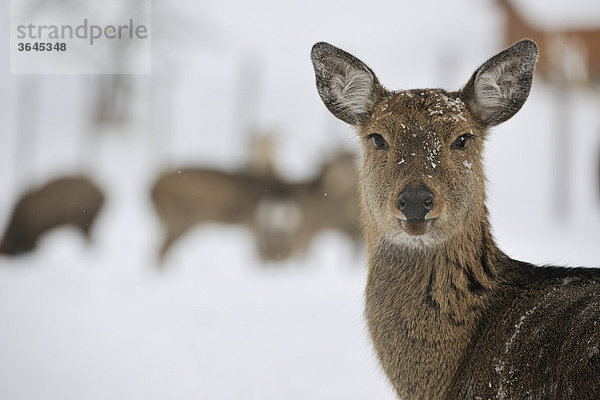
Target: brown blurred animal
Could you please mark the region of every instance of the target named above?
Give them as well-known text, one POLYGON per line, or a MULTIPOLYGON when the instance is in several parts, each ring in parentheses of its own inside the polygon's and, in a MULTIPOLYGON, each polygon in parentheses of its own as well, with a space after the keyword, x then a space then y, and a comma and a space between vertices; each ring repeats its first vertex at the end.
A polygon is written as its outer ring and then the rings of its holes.
POLYGON ((534 40, 540 48, 540 57, 537 67, 537 73, 546 80, 552 82, 564 80, 584 86, 594 82, 600 82, 600 26, 596 28, 561 30, 544 29, 527 20, 515 4, 515 0, 498 0, 506 16, 505 25, 505 44, 509 45, 524 37, 534 40))
POLYGON ((338 230, 346 234, 357 243, 362 241, 361 225, 359 219, 358 184, 358 176, 356 170, 356 157, 354 153, 346 152, 337 153, 323 165, 321 172, 308 192, 306 209, 308 219, 312 221, 312 231, 316 232, 329 229, 338 230))
POLYGON ((350 238, 355 249, 361 248, 362 239, 359 216, 357 178, 354 154, 345 152, 335 155, 323 164, 318 175, 308 181, 286 184, 285 195, 276 199, 265 199, 258 207, 253 227, 256 237, 259 251, 263 259, 284 259, 294 255, 301 255, 305 253, 313 239, 322 232, 327 230, 338 231, 350 238))
POLYGON ((352 155, 342 154, 325 164, 318 176, 306 182, 289 183, 270 173, 262 174, 244 171, 225 172, 208 169, 185 169, 166 173, 159 177, 152 189, 152 200, 164 230, 165 235, 160 251, 161 261, 174 242, 193 227, 205 223, 222 223, 243 225, 253 232, 259 256, 265 261, 281 260, 303 253, 308 247, 313 237, 324 229, 338 229, 345 232, 356 241, 361 237, 358 216, 356 177, 352 155))
POLYGON ((252 227, 255 216, 255 212, 261 200, 266 197, 276 199, 284 195, 285 187, 275 177, 254 175, 242 171, 230 173, 210 169, 190 168, 168 172, 159 177, 152 188, 152 201, 165 232, 165 237, 159 252, 162 260, 175 241, 192 228, 199 224, 213 222, 217 223, 236 224, 252 227))
POLYGON ((38 240, 42 235, 56 227, 68 225, 78 228, 88 239, 91 227, 104 201, 104 196, 101 190, 87 177, 64 177, 53 180, 41 187, 29 191, 22 196, 15 206, 6 230, 0 244, 0 253, 10 255, 17 255, 34 249, 38 240))
MULTIPOLYGON (((317 43, 311 50, 318 92, 326 107, 338 118, 356 127, 363 148, 363 163, 359 176, 362 217, 365 227, 369 265, 366 292, 366 313, 370 334, 382 366, 401 399, 592 399, 600 395, 600 269, 539 267, 510 258, 497 247, 491 234, 486 205, 485 178, 482 156, 488 129, 509 119, 521 108, 529 94, 538 51, 534 41, 523 40, 491 58, 475 71, 463 89, 452 93, 438 88, 390 91, 382 86, 371 69, 355 57, 327 43, 317 43)), ((521 206, 532 206, 524 194, 521 206)))

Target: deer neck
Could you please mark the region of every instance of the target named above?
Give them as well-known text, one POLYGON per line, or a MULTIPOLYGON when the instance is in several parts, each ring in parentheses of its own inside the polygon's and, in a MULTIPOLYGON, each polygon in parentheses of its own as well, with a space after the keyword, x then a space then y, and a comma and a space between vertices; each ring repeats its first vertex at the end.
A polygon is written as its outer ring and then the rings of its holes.
POLYGON ((424 250, 412 250, 380 240, 372 240, 367 229, 367 241, 373 245, 369 246, 369 269, 366 293, 366 315, 371 336, 381 362, 401 398, 441 398, 457 371, 461 359, 467 355, 471 341, 499 281, 499 252, 492 239, 486 217, 483 223, 473 224, 460 235, 440 247, 424 250))

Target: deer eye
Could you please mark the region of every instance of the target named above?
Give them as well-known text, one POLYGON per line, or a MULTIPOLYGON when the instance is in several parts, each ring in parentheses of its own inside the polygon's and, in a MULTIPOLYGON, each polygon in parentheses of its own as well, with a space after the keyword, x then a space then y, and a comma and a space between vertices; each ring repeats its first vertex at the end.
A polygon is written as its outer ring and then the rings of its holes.
POLYGON ((468 140, 472 138, 474 135, 470 133, 468 133, 460 136, 452 143, 451 148, 452 149, 464 150, 466 147, 468 140))
POLYGON ((370 134, 368 137, 371 139, 376 150, 384 150, 388 149, 388 144, 386 140, 379 134, 374 133, 376 134, 370 134))

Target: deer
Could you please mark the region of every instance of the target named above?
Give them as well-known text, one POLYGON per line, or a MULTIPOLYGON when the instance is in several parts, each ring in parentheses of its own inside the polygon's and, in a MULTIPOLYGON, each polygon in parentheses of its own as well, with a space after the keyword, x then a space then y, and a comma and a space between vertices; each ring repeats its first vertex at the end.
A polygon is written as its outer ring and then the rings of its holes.
POLYGON ((159 253, 159 260, 161 264, 174 243, 191 229, 201 224, 214 223, 243 226, 249 229, 253 234, 258 254, 261 260, 266 262, 279 261, 304 254, 315 236, 326 229, 340 230, 355 242, 360 241, 360 226, 358 220, 358 194, 353 154, 341 152, 323 164, 315 177, 299 182, 288 182, 277 176, 271 168, 255 170, 250 169, 227 172, 209 168, 191 168, 169 171, 159 176, 153 186, 151 194, 153 204, 165 233, 159 253))
POLYGON ((35 248, 40 238, 46 233, 59 226, 72 226, 79 230, 89 241, 90 232, 97 215, 104 203, 104 196, 101 189, 87 177, 77 176, 56 178, 37 188, 33 188, 25 192, 15 205, 5 232, 0 243, 0 254, 15 256, 31 251, 35 248))
POLYGON ((507 43, 511 43, 521 37, 528 37, 536 41, 545 54, 539 61, 537 66, 538 74, 551 83, 556 83, 561 80, 566 80, 581 87, 593 87, 600 79, 600 28, 558 29, 544 29, 537 26, 526 18, 515 4, 514 0, 496 0, 505 14, 505 23, 504 36, 507 43))
POLYGON ((154 207, 163 227, 165 234, 160 250, 159 259, 162 262, 172 246, 177 240, 195 226, 207 223, 236 224, 249 227, 253 225, 256 209, 262 198, 270 198, 275 200, 285 197, 284 189, 277 180, 268 177, 264 177, 243 171, 226 172, 208 168, 187 168, 179 170, 168 171, 158 177, 152 188, 151 195, 154 207))
POLYGON ((288 258, 305 254, 313 240, 324 231, 337 231, 349 239, 354 248, 361 249, 362 240, 361 227, 358 218, 358 192, 354 153, 343 151, 332 156, 321 165, 317 174, 310 179, 286 184, 287 196, 274 202, 264 202, 259 206, 253 226, 262 258, 268 260, 288 258))
POLYGON ((368 268, 365 295, 365 316, 370 337, 381 366, 400 399, 443 399, 596 398, 600 392, 600 274, 598 269, 537 266, 511 258, 498 248, 490 231, 485 187, 486 183, 482 154, 489 129, 509 119, 522 107, 530 92, 538 51, 536 43, 525 38, 492 57, 476 69, 464 87, 457 91, 435 89, 387 90, 367 65, 352 55, 326 42, 315 43, 311 52, 318 94, 326 107, 335 117, 356 128, 362 151, 362 161, 359 171, 360 208, 367 251, 368 268))

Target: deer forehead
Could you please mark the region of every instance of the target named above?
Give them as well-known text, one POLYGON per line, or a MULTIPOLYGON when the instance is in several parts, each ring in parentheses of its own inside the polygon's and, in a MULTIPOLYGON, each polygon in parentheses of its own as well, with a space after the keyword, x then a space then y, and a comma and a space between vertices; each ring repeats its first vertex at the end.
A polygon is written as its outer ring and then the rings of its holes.
POLYGON ((474 126, 466 106, 460 97, 454 93, 449 93, 440 89, 417 89, 394 92, 378 103, 369 122, 366 127, 366 134, 375 133, 384 134, 389 141, 401 143, 406 148, 416 150, 422 149, 430 154, 439 154, 443 143, 454 140, 456 135, 471 132, 474 126))

